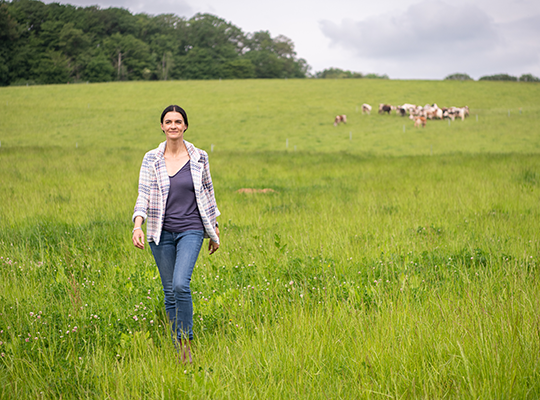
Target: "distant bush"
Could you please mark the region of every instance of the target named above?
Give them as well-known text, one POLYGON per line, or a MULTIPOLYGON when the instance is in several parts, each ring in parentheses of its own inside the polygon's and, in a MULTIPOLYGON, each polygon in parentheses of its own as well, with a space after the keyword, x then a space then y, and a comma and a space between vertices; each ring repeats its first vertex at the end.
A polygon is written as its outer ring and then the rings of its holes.
POLYGON ((372 79, 389 79, 386 74, 380 75, 373 73, 365 74, 365 75, 360 72, 356 72, 352 71, 344 70, 337 68, 331 68, 315 73, 314 77, 318 79, 359 79, 363 78, 372 79))
POLYGON ((331 68, 315 73, 315 77, 321 79, 358 79, 364 77, 362 73, 358 72, 348 71, 337 68, 331 68))
POLYGON ((519 81, 522 82, 540 82, 540 78, 537 77, 532 75, 533 74, 524 74, 520 76, 519 81))
POLYGON ((479 79, 480 81, 484 80, 495 81, 518 81, 517 77, 506 74, 495 74, 497 75, 484 76, 479 79))
POLYGON ((364 76, 364 78, 371 79, 389 79, 388 75, 386 74, 379 75, 374 73, 369 73, 364 76))
POLYGON ((444 80, 458 80, 462 81, 469 80, 473 80, 468 74, 464 73, 455 73, 445 77, 444 80))

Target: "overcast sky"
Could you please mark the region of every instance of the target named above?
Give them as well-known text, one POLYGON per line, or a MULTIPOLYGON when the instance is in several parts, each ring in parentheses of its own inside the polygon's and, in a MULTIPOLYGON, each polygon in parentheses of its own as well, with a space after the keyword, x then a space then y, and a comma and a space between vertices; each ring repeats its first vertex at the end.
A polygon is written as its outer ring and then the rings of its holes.
POLYGON ((540 0, 294 0, 73 0, 60 2, 81 6, 98 5, 102 8, 115 7, 127 8, 133 13, 147 13, 152 15, 171 13, 188 18, 198 13, 211 13, 230 22, 247 33, 268 29, 273 37, 282 34, 293 40, 298 56, 306 60, 314 72, 333 67, 359 72, 387 73, 391 79, 442 79, 449 74, 457 72, 467 73, 476 79, 484 75, 507 73, 518 76, 526 72, 540 77, 540 0))

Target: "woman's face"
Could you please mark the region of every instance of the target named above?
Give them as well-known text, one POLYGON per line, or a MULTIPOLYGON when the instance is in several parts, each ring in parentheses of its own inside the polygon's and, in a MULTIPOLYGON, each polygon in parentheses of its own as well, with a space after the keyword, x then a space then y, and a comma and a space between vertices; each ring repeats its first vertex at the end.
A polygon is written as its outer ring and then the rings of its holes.
POLYGON ((184 120, 183 116, 178 112, 171 111, 166 114, 161 125, 162 129, 166 135, 167 139, 176 139, 183 138, 183 134, 187 127, 184 120))

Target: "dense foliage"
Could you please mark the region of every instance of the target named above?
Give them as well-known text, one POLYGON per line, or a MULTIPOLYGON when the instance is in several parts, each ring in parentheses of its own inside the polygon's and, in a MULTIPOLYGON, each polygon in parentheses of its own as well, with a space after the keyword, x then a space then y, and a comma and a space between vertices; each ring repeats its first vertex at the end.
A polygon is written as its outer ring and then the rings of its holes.
POLYGON ((503 74, 498 74, 480 77, 479 80, 503 81, 516 81, 519 79, 516 77, 505 73, 503 74))
MULTIPOLYGON (((490 75, 483 76, 478 79, 481 81, 509 81, 532 82, 540 82, 540 78, 537 77, 529 73, 527 74, 522 74, 519 78, 505 73, 490 75)), ((458 80, 462 81, 469 80, 474 80, 468 74, 464 73, 455 73, 449 75, 444 78, 446 80, 458 80)))
POLYGON ((356 72, 352 71, 344 70, 337 68, 331 68, 318 72, 314 73, 316 78, 329 79, 357 79, 361 78, 376 79, 389 79, 388 75, 384 74, 380 75, 373 73, 364 74, 360 72, 356 72))
POLYGON ((522 82, 540 82, 540 78, 537 77, 531 74, 524 74, 520 76, 519 81, 522 82))
POLYGON ((297 58, 292 41, 284 36, 271 37, 270 32, 262 31, 247 34, 231 23, 211 14, 197 14, 189 20, 172 14, 152 16, 145 14, 132 14, 127 10, 119 8, 101 9, 97 6, 79 7, 55 3, 45 4, 36 0, 0 0, 0 85, 12 85, 34 83, 49 84, 84 81, 97 82, 123 80, 207 79, 250 78, 304 78, 309 68, 305 60, 297 58))
POLYGON ((444 78, 446 80, 458 80, 462 81, 467 80, 473 80, 468 74, 464 73, 455 73, 449 75, 444 78))
POLYGON ((510 81, 531 82, 540 82, 539 78, 529 73, 530 74, 522 74, 519 78, 515 76, 512 76, 508 74, 504 73, 505 74, 500 74, 485 76, 481 76, 483 77, 479 78, 480 81, 484 80, 497 81, 510 81))

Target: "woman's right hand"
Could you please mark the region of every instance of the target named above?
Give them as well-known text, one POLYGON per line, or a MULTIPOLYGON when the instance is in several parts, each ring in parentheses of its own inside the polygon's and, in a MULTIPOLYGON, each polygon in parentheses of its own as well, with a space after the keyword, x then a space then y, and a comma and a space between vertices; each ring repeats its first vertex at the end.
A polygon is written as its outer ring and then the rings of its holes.
POLYGON ((134 229, 133 232, 132 237, 132 241, 135 247, 139 248, 140 249, 144 249, 144 233, 142 229, 134 229))

